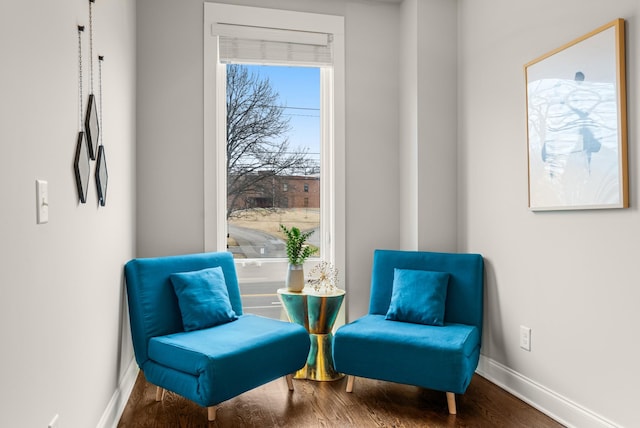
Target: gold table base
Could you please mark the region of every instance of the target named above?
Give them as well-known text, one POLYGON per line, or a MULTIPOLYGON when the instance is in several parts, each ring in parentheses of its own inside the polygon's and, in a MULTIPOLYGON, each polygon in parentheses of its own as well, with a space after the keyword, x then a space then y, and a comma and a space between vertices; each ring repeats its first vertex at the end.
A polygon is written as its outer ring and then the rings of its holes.
POLYGON ((297 323, 305 327, 309 334, 311 345, 306 364, 303 368, 296 372, 294 376, 295 379, 307 379, 317 381, 330 381, 342 378, 344 374, 338 373, 335 368, 332 355, 333 339, 332 328, 344 298, 344 291, 340 290, 331 294, 313 294, 304 292, 293 292, 280 288, 277 292, 291 322, 297 323))
POLYGON ((311 347, 306 365, 295 373, 294 379, 308 379, 316 381, 331 381, 341 379, 345 375, 337 372, 334 366, 332 355, 333 338, 333 334, 310 334, 311 347))

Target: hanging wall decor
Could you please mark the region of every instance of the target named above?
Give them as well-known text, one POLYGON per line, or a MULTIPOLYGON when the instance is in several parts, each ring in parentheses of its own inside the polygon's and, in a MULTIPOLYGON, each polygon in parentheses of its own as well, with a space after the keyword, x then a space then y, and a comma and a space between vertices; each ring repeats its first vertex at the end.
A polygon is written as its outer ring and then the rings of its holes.
POLYGON ((100 140, 100 144, 98 147, 97 162, 95 174, 96 185, 98 194, 98 201, 101 206, 105 206, 107 189, 108 177, 105 152, 103 143, 104 139, 103 114, 103 102, 102 79, 102 66, 104 58, 103 56, 99 56, 99 94, 100 98, 99 103, 99 124, 102 131, 99 136, 100 140))
POLYGON ((534 211, 628 208, 627 135, 625 41, 624 19, 617 19, 525 65, 527 107, 529 178, 529 208, 534 211))
POLYGON ((81 203, 86 203, 90 173, 90 155, 88 143, 82 130, 83 95, 82 56, 82 34, 84 30, 84 26, 78 26, 78 59, 79 75, 78 85, 79 103, 78 107, 79 121, 79 129, 76 146, 74 161, 74 171, 79 199, 81 203))
POLYGON ((92 160, 96 160, 99 131, 99 127, 96 102, 94 94, 93 75, 93 4, 96 0, 89 0, 89 29, 90 43, 89 47, 90 53, 90 91, 85 119, 85 131, 89 146, 89 152, 92 160))

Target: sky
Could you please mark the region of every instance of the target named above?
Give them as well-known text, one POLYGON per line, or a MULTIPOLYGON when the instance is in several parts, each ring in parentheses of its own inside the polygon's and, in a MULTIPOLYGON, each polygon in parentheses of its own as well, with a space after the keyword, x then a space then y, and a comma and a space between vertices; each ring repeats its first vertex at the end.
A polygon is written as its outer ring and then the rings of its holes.
POLYGON ((289 136, 290 148, 308 147, 310 155, 312 153, 319 158, 320 132, 320 69, 308 67, 269 66, 255 65, 248 65, 249 72, 258 73, 262 76, 268 77, 273 89, 279 93, 282 105, 288 107, 284 110, 283 114, 290 119, 291 130, 289 136))

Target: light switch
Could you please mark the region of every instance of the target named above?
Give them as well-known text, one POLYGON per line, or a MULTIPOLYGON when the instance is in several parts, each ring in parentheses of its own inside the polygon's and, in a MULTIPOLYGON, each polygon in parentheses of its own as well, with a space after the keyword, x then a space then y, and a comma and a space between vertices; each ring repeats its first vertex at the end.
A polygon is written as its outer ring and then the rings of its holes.
POLYGON ((42 224, 48 222, 48 182, 43 180, 36 180, 36 192, 37 214, 37 224, 42 224))

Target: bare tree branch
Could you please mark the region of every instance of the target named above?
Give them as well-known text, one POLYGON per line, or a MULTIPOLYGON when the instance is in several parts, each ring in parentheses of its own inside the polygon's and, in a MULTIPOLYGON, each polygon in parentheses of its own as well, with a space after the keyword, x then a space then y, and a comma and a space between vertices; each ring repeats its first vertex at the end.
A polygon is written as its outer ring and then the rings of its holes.
POLYGON ((274 178, 294 174, 298 171, 307 171, 313 169, 312 161, 308 156, 308 149, 304 148, 291 149, 289 145, 288 134, 291 129, 289 119, 283 116, 283 108, 278 94, 272 87, 268 79, 249 72, 246 66, 230 64, 227 68, 227 192, 228 196, 227 219, 235 210, 245 206, 245 202, 248 197, 263 194, 271 195, 275 204, 276 188, 274 178))

